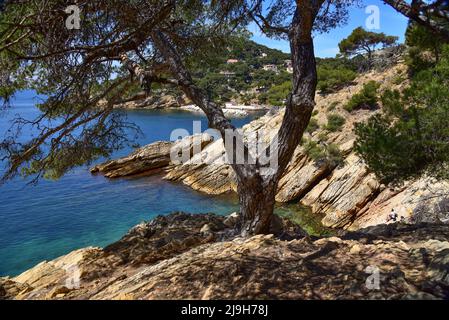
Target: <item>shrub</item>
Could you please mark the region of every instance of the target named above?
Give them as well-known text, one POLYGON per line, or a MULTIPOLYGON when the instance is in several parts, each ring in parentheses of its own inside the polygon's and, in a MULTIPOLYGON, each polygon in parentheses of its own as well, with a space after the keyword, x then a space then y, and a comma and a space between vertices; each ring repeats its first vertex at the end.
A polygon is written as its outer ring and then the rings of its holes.
POLYGON ((369 109, 373 109, 377 107, 378 97, 378 89, 381 85, 374 81, 370 81, 365 84, 359 93, 353 95, 346 105, 343 107, 349 112, 355 110, 364 108, 369 109))
POLYGON ((328 138, 328 133, 325 131, 323 131, 319 133, 317 137, 318 140, 324 142, 326 142, 328 138))
POLYGON ((311 118, 309 123, 306 129, 306 133, 307 132, 310 134, 314 132, 318 129, 319 129, 319 125, 317 119, 313 118, 311 118))
POLYGON ((387 90, 382 97, 383 109, 384 113, 375 115, 366 122, 356 125, 355 130, 357 137, 355 145, 355 149, 369 167, 383 183, 400 184, 405 181, 427 175, 440 180, 449 180, 449 174, 449 65, 449 45, 443 51, 439 62, 432 68, 418 72, 413 76, 410 86, 402 92, 387 90))
POLYGON ((303 146, 304 144, 304 151, 306 155, 307 155, 318 164, 326 163, 329 167, 336 167, 342 165, 344 161, 343 157, 337 145, 332 144, 326 145, 322 145, 312 140, 305 140, 303 146))
POLYGON ((304 148, 305 154, 309 156, 312 160, 317 161, 322 160, 324 157, 324 150, 316 141, 304 139, 304 148))
POLYGON ((329 131, 332 132, 340 131, 346 120, 341 116, 337 114, 329 114, 327 118, 327 124, 325 128, 329 131))
POLYGON ((292 88, 292 82, 290 81, 286 81, 278 85, 272 86, 268 91, 266 95, 267 100, 270 105, 279 106, 285 105, 284 104, 284 102, 290 92, 291 92, 292 88))
POLYGON ((345 67, 332 68, 325 66, 319 66, 317 69, 318 77, 318 81, 317 88, 323 93, 329 93, 334 92, 349 84, 354 80, 357 75, 358 74, 354 71, 345 67))
POLYGON ((336 108, 340 103, 341 102, 335 101, 331 103, 327 108, 328 111, 334 111, 336 108))

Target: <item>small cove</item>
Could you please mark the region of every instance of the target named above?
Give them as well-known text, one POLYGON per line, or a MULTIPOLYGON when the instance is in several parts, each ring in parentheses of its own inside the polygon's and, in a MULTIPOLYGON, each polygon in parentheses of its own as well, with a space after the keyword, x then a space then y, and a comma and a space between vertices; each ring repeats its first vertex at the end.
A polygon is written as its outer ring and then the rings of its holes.
MULTIPOLYGON (((104 246, 119 239, 128 229, 144 220, 149 220, 160 214, 167 214, 174 211, 197 213, 213 212, 219 214, 226 214, 238 210, 238 200, 235 194, 212 196, 197 192, 182 184, 162 180, 160 175, 110 180, 100 175, 90 175, 87 166, 77 168, 57 181, 42 181, 34 186, 19 178, 0 186, 0 276, 16 275, 44 260, 50 260, 79 248, 89 246, 104 246)), ((177 128, 182 128, 192 132, 192 121, 201 121, 202 129, 207 129, 207 122, 204 116, 184 111, 168 110, 133 110, 127 112, 128 120, 137 124, 142 129, 144 136, 137 141, 142 145, 161 140, 169 140, 171 131, 177 128)), ((32 94, 20 94, 13 104, 13 109, 3 112, 0 118, 0 134, 4 134, 8 128, 10 119, 18 113, 27 118, 31 119, 37 115, 32 94)), ((315 233, 322 233, 316 218, 306 214, 303 208, 294 204, 278 205, 277 210, 280 214, 294 215, 307 231, 315 233)), ((252 120, 253 116, 243 118, 233 119, 234 125, 241 126, 252 120)), ((113 158, 131 153, 132 148, 126 148, 114 154, 113 158)))

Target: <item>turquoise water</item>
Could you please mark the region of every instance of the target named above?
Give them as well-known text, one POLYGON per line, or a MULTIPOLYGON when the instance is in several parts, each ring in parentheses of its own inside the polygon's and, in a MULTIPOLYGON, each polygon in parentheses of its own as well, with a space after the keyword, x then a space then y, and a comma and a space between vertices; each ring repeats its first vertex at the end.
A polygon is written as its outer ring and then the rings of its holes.
MULTIPOLYGON (((209 196, 194 191, 183 185, 161 180, 159 176, 109 180, 100 175, 94 176, 89 173, 87 167, 80 167, 69 173, 58 181, 41 181, 37 186, 29 185, 22 179, 16 179, 0 187, 0 275, 16 275, 44 260, 49 260, 67 253, 72 250, 87 246, 103 246, 117 240, 131 227, 144 220, 148 220, 159 214, 165 214, 175 211, 183 211, 195 213, 208 212, 223 214, 234 211, 238 208, 237 197, 232 195, 224 196, 209 196)), ((192 120, 201 121, 203 130, 207 128, 207 122, 204 117, 187 112, 173 111, 128 111, 128 119, 140 126, 145 136, 138 141, 142 145, 159 140, 169 140, 171 131, 176 128, 183 128, 192 133, 192 120)), ((28 92, 18 96, 12 109, 2 112, 0 119, 0 135, 3 135, 9 126, 10 120, 16 113, 30 119, 38 114, 33 105, 33 94, 28 92)), ((250 121, 251 117, 233 120, 235 125, 240 126, 250 121)), ((117 152, 114 156, 126 155, 132 150, 128 148, 117 152)))

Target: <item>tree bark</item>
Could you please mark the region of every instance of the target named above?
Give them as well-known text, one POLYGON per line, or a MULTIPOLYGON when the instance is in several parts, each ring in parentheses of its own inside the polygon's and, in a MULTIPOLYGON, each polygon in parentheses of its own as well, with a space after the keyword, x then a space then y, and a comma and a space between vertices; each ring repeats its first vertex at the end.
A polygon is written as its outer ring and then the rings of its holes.
POLYGON ((289 38, 292 57, 293 73, 293 89, 287 100, 285 114, 279 132, 278 171, 273 180, 277 184, 291 159, 296 148, 299 144, 303 134, 310 120, 315 103, 314 101, 317 82, 317 75, 312 34, 313 23, 319 8, 305 10, 304 8, 298 7, 293 20, 289 38))
MULTIPOLYGON (((278 135, 278 144, 272 144, 269 148, 276 148, 278 159, 278 169, 270 175, 260 175, 260 165, 246 162, 242 164, 238 164, 231 161, 231 165, 236 173, 239 198, 240 202, 240 233, 244 236, 263 233, 269 233, 272 219, 278 183, 293 155, 309 122, 315 104, 314 100, 317 81, 316 64, 312 36, 312 29, 315 17, 322 2, 312 6, 313 1, 298 0, 299 5, 294 17, 289 35, 292 56, 293 72, 293 89, 287 100, 285 114, 278 135)), ((152 36, 155 46, 162 54, 169 66, 171 74, 175 77, 180 87, 189 98, 206 113, 210 127, 218 129, 225 140, 225 130, 236 130, 224 116, 221 108, 216 104, 208 99, 206 94, 198 87, 194 83, 190 74, 183 64, 181 58, 177 53, 169 38, 160 31, 155 31, 152 36)))
POLYGON ((276 189, 277 184, 267 184, 255 177, 256 178, 248 178, 238 184, 238 189, 240 208, 240 217, 239 230, 242 236, 247 236, 255 234, 265 234, 269 233, 274 210, 276 189))

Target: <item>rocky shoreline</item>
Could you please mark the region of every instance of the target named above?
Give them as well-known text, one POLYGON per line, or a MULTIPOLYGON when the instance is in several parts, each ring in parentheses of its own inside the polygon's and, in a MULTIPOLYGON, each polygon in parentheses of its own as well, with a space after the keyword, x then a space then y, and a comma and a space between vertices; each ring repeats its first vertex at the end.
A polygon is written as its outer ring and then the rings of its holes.
MULTIPOLYGON (((399 64, 385 71, 375 71, 359 76, 353 85, 343 89, 336 93, 323 96, 317 95, 315 111, 319 128, 314 132, 306 134, 305 139, 319 139, 322 134, 327 136, 326 145, 332 144, 338 146, 343 162, 338 165, 324 161, 314 161, 307 154, 302 146, 298 147, 286 171, 279 184, 276 201, 283 203, 294 202, 311 207, 313 212, 324 215, 322 222, 327 227, 355 230, 366 227, 385 223, 389 212, 393 209, 405 220, 417 223, 424 222, 449 222, 449 182, 436 182, 426 177, 408 182, 400 187, 388 187, 378 182, 374 174, 370 172, 363 162, 352 150, 355 139, 353 128, 355 123, 363 121, 377 111, 361 110, 350 113, 343 109, 344 103, 368 81, 375 80, 382 84, 382 88, 400 89, 400 85, 394 83, 397 76, 406 72, 405 65, 399 64), (346 121, 340 132, 326 132, 326 117, 329 112, 343 115, 346 121), (331 105, 335 110, 328 111, 331 105)), ((165 172, 165 179, 183 183, 198 191, 214 195, 236 191, 235 175, 229 165, 223 164, 224 147, 221 139, 205 144, 200 154, 190 161, 180 164, 165 163, 160 169, 165 172), (195 162, 196 158, 206 159, 208 164, 195 162)), ((243 127, 244 132, 263 131, 266 139, 270 139, 277 131, 283 118, 283 110, 272 110, 265 115, 243 127)), ((134 157, 134 166, 145 168, 146 159, 134 157)), ((141 148, 150 154, 161 142, 141 148)), ((123 159, 117 159, 113 165, 120 165, 123 159)), ((97 170, 109 176, 108 170, 97 170)), ((125 175, 131 174, 125 170, 125 175)), ((152 167, 147 173, 151 174, 152 167)), ((119 177, 120 173, 113 176, 119 177)))
POLYGON ((399 223, 372 227, 354 232, 340 232, 338 237, 319 238, 307 236, 299 227, 286 220, 278 218, 272 228, 274 234, 240 238, 234 234, 233 227, 237 218, 234 214, 226 217, 209 214, 197 214, 174 213, 167 216, 160 216, 149 222, 142 223, 133 228, 120 240, 104 248, 86 248, 77 250, 51 261, 45 261, 16 277, 10 278, 0 278, 0 299, 222 299, 449 299, 449 226, 438 224, 407 225, 399 223), (377 280, 371 281, 374 274, 377 280))
MULTIPOLYGON (((298 203, 309 206, 313 213, 324 215, 322 224, 336 229, 335 236, 322 237, 310 236, 295 223, 276 215, 271 226, 271 234, 242 238, 235 231, 239 218, 237 213, 228 215, 173 213, 137 225, 118 241, 104 248, 92 247, 77 250, 51 261, 45 261, 17 276, 0 278, 0 299, 449 299, 449 184, 424 177, 395 188, 382 185, 352 150, 355 139, 353 125, 380 111, 360 110, 351 114, 343 109, 344 102, 366 82, 372 80, 380 82, 384 88, 398 88, 395 79, 406 70, 400 64, 382 72, 373 72, 362 75, 350 86, 334 94, 316 97, 316 118, 319 128, 306 134, 306 139, 314 139, 325 134, 327 144, 337 144, 343 162, 313 161, 302 145, 298 147, 279 185, 276 200, 282 203, 298 203), (339 132, 326 132, 326 115, 332 105, 332 112, 344 115, 347 120, 339 132), (393 207, 404 219, 400 222, 385 224, 387 214, 393 207)), ((159 141, 136 150, 128 156, 98 165, 91 169, 92 174, 104 174, 107 178, 165 173, 165 179, 181 182, 196 190, 214 195, 236 191, 235 176, 230 167, 222 161, 224 153, 223 142, 206 134, 199 134, 174 142, 159 141), (189 161, 181 163, 171 161, 181 149, 191 155, 198 145, 202 151, 189 161), (207 161, 197 162, 199 156, 207 161)), ((276 133, 283 116, 283 110, 272 110, 264 116, 243 127, 244 132, 264 131, 267 141, 276 133)))
MULTIPOLYGON (((114 108, 119 109, 132 110, 136 109, 151 110, 179 110, 202 114, 205 114, 200 108, 195 105, 187 103, 190 102, 186 97, 178 98, 178 99, 170 95, 163 95, 161 96, 157 96, 141 97, 120 103, 114 105, 114 108)), ((257 105, 239 105, 231 103, 226 103, 222 109, 225 116, 232 118, 238 118, 245 117, 255 112, 266 112, 269 107, 257 105)))

